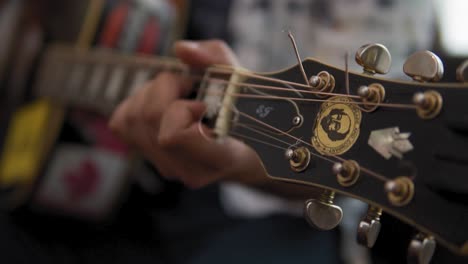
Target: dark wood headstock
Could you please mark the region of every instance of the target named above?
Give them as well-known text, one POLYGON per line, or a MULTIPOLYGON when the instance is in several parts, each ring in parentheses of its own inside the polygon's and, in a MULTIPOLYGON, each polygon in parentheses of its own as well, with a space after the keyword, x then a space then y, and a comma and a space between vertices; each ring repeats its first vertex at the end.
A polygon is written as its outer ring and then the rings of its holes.
MULTIPOLYGON (((347 91, 346 71, 308 59, 302 63, 308 77, 315 75, 322 79, 322 94, 309 92, 318 90, 306 86, 298 65, 280 72, 261 74, 237 71, 231 77, 221 76, 215 69, 208 73, 204 87, 205 97, 210 94, 210 85, 220 79, 223 86, 225 93, 220 115, 212 117, 215 131, 219 134, 229 135, 242 140, 257 152, 267 173, 274 179, 300 184, 315 186, 361 200, 392 215, 413 226, 426 235, 434 237, 439 243, 459 254, 468 255, 468 108, 465 103, 468 98, 468 84, 423 83, 389 80, 361 74, 349 73, 349 97, 347 91), (382 154, 369 145, 370 135, 376 132, 387 136, 373 137, 372 141, 383 148, 382 154), (368 104, 358 104, 364 101, 358 94, 370 96, 361 86, 372 87, 374 96, 366 97, 368 104), (380 86, 386 91, 383 101, 372 104, 380 86), (389 148, 385 140, 392 135, 395 148, 389 148), (325 85, 327 80, 334 81, 334 87, 325 85), (359 108, 370 109, 376 106, 375 111, 364 111, 359 108), (337 180, 337 174, 341 171, 341 180, 337 180), (310 152, 310 159, 305 152, 310 152)), ((311 85, 320 85, 320 80, 310 79, 311 85)))

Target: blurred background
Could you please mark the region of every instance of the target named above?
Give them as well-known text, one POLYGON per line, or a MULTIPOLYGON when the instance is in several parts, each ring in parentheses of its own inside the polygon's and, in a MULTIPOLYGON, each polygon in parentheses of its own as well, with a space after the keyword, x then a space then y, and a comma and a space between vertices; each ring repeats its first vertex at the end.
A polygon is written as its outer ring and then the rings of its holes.
MULTIPOLYGON (((163 70, 178 70, 171 58, 171 45, 178 39, 223 39, 231 45, 245 68, 255 71, 278 71, 297 63, 287 32, 294 33, 301 57, 312 57, 344 69, 344 53, 353 54, 362 45, 368 43, 382 43, 391 51, 393 62, 388 78, 410 79, 402 73, 402 66, 409 53, 423 49, 432 50, 443 59, 445 70, 443 81, 456 82, 455 70, 468 55, 468 35, 464 26, 468 25, 468 2, 463 0, 288 0, 280 1, 258 0, 67 0, 0 0, 0 207, 0 263, 216 263, 220 262, 271 263, 289 262, 300 263, 404 263, 406 248, 411 229, 390 217, 383 218, 385 227, 373 252, 344 242, 347 232, 344 228, 327 233, 311 230, 298 215, 282 210, 267 210, 262 214, 253 216, 241 210, 244 205, 235 202, 244 191, 255 200, 258 194, 239 186, 214 185, 197 191, 189 190, 177 183, 162 179, 154 168, 111 134, 106 125, 108 115, 119 102, 145 81, 163 70)), ((433 263, 466 263, 466 259, 461 259, 442 249, 437 249, 433 263)), ((361 67, 351 61, 350 70, 361 72, 361 67)))

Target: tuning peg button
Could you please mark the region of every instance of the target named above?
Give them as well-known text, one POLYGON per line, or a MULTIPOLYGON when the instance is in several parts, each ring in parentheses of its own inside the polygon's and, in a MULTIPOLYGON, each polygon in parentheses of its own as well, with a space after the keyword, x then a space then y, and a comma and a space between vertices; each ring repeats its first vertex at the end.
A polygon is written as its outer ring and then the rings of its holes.
POLYGON ((304 211, 304 216, 310 225, 321 230, 330 230, 334 228, 341 222, 343 215, 342 209, 338 206, 333 204, 334 197, 335 193, 326 189, 319 199, 310 199, 305 202, 304 211))
POLYGON ((461 82, 468 82, 468 60, 466 60, 457 68, 456 73, 457 80, 461 82))
POLYGON ((360 222, 358 227, 357 238, 358 243, 369 248, 373 247, 378 237, 381 228, 380 217, 382 213, 382 209, 377 207, 369 206, 368 211, 365 217, 360 222))
POLYGON ((421 82, 432 82, 439 81, 443 77, 444 69, 443 64, 439 57, 433 53, 429 51, 425 50, 416 52, 409 56, 405 62, 403 68, 404 73, 415 80, 421 82))
POLYGON ((390 70, 391 64, 391 55, 387 48, 383 44, 373 43, 371 44, 367 44, 360 47, 357 51, 355 55, 355 59, 358 64, 362 66, 365 73, 373 75, 377 73, 380 74, 386 74, 390 70))
POLYGON ((426 234, 419 233, 412 239, 409 245, 408 250, 408 264, 429 264, 431 260, 436 247, 436 243, 433 237, 425 235, 426 234))

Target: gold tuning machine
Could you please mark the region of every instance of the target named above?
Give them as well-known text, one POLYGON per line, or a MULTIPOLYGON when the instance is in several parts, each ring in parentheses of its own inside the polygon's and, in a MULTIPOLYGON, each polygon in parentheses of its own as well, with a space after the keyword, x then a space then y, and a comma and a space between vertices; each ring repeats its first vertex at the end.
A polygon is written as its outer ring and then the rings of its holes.
POLYGON ((375 74, 386 74, 390 70, 391 64, 391 55, 387 48, 384 45, 376 43, 370 43, 372 44, 367 44, 360 47, 357 51, 355 55, 355 59, 358 64, 363 67, 364 74, 374 75, 375 74))
POLYGON ((310 162, 311 158, 311 155, 309 150, 305 147, 299 147, 297 148, 289 148, 285 151, 284 156, 285 154, 285 159, 289 161, 291 169, 296 172, 301 172, 305 170, 308 166, 310 162))
POLYGON ((407 259, 409 264, 429 264, 431 260, 434 253, 436 247, 436 243, 433 237, 420 233, 419 232, 410 242, 408 248, 408 252, 407 259))
POLYGON ((440 58, 432 52, 426 50, 416 52, 409 56, 405 62, 403 68, 404 73, 416 81, 421 82, 434 82, 438 81, 443 77, 444 69, 443 64, 440 58))
POLYGON ((360 175, 360 167, 358 163, 356 161, 352 160, 346 160, 342 163, 335 163, 332 168, 333 173, 337 176, 337 180, 339 184, 345 187, 349 187, 355 184, 357 181, 360 175))
POLYGON ((415 93, 413 97, 413 103, 417 106, 416 110, 419 117, 423 119, 430 119, 435 117, 439 114, 441 110, 443 105, 443 101, 442 97, 439 92, 432 90, 428 90, 423 93, 421 92, 415 93))
POLYGON ((342 209, 338 205, 333 204, 335 195, 334 191, 326 190, 326 188, 318 199, 311 199, 306 201, 304 207, 304 216, 308 223, 312 226, 318 229, 323 230, 330 230, 334 228, 341 222, 343 215, 342 209))
POLYGON ((382 209, 377 207, 371 206, 369 205, 367 213, 365 217, 360 221, 357 232, 357 241, 359 244, 369 248, 373 247, 377 239, 380 232, 381 226, 380 218, 382 213, 382 209))
POLYGON ((456 73, 457 80, 460 82, 468 82, 468 60, 466 60, 457 68, 456 73))
MULTIPOLYGON (((327 93, 332 93, 335 87, 335 79, 333 75, 326 71, 322 71, 315 75, 311 76, 309 80, 310 87, 315 91, 327 93)), ((329 95, 321 94, 316 94, 317 97, 322 98, 326 97, 329 95)))
POLYGON ((362 107, 369 112, 375 111, 378 107, 380 103, 382 103, 385 99, 385 89, 381 84, 375 83, 373 83, 368 86, 363 85, 358 88, 357 93, 362 99, 363 103, 362 107))
POLYGON ((414 195, 414 185, 413 181, 409 178, 405 176, 401 176, 393 180, 387 181, 385 184, 385 190, 387 193, 388 199, 391 204, 395 206, 403 206, 409 203, 412 199, 414 195))

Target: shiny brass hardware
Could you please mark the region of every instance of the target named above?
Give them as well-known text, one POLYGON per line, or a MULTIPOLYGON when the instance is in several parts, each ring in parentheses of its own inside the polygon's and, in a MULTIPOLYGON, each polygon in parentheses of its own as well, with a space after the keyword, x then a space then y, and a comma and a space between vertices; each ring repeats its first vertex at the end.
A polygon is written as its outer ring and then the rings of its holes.
POLYGON ((343 215, 342 209, 338 206, 333 204, 335 193, 332 191, 325 189, 319 198, 320 199, 310 199, 305 202, 304 211, 304 216, 310 225, 321 230, 330 230, 334 228, 341 222, 343 215))
POLYGON ((466 60, 457 68, 456 73, 456 77, 459 82, 468 82, 468 60, 466 60))
POLYGON ((395 206, 403 206, 409 203, 412 199, 414 195, 414 185, 413 181, 409 178, 405 176, 401 176, 393 180, 386 182, 385 186, 385 190, 390 203, 395 206))
POLYGON ((420 92, 413 95, 413 103, 417 106, 416 110, 419 117, 423 119, 431 119, 437 116, 440 112, 442 108, 443 104, 443 100, 441 94, 436 91, 430 90, 423 93, 420 92))
POLYGON ((389 51, 384 45, 376 43, 370 43, 372 44, 367 44, 360 47, 357 51, 355 55, 355 59, 357 63, 363 67, 364 73, 372 75, 377 74, 375 73, 382 74, 386 74, 390 70, 391 64, 391 56, 389 51))
POLYGON ((419 232, 410 242, 408 248, 408 252, 407 259, 409 264, 429 264, 431 260, 434 253, 436 247, 436 243, 433 237, 420 233, 419 232))
POLYGON ((357 181, 360 175, 360 167, 358 163, 356 161, 352 160, 347 160, 342 163, 335 163, 333 166, 333 172, 336 174, 338 183, 343 186, 345 187, 349 187, 355 184, 357 181))
POLYGON ((439 57, 433 53, 429 51, 425 50, 416 52, 409 56, 405 62, 403 68, 404 73, 416 81, 423 82, 434 82, 438 81, 443 77, 444 69, 443 64, 439 57))
POLYGON ((357 242, 360 244, 369 248, 373 247, 378 237, 381 227, 380 218, 382 214, 382 209, 378 207, 369 206, 366 216, 360 221, 357 232, 357 242))
POLYGON ((294 149, 288 148, 285 153, 285 157, 288 161, 289 159, 291 169, 296 172, 301 172, 305 170, 309 164, 310 163, 311 155, 309 150, 305 147, 301 147, 294 149))
MULTIPOLYGON (((326 71, 321 71, 316 75, 312 76, 309 80, 309 84, 313 89, 315 91, 323 92, 332 93, 335 87, 335 77, 326 71)), ((329 96, 327 95, 319 94, 315 95, 320 98, 323 98, 329 96)))
POLYGON ((383 102, 385 99, 385 89, 382 85, 377 83, 373 83, 368 86, 363 86, 359 87, 357 92, 360 97, 361 97, 364 104, 361 107, 367 111, 370 112, 374 111, 378 108, 379 104, 383 102))
POLYGON ((292 121, 292 125, 296 127, 300 126, 302 124, 303 120, 302 116, 298 115, 299 116, 295 116, 292 121))

